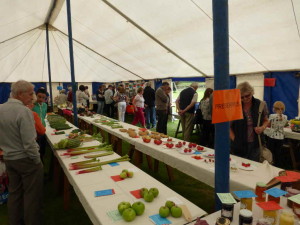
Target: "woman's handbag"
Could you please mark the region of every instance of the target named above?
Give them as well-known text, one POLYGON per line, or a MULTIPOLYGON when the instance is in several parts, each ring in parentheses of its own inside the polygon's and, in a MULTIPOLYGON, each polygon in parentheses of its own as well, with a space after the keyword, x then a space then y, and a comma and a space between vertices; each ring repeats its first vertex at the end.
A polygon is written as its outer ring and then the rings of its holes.
MULTIPOLYGON (((259 133, 258 138, 260 150, 260 162, 262 162, 266 160, 267 161, 271 164, 273 163, 273 156, 271 151, 264 146, 262 144, 261 140, 261 136, 259 133)), ((262 100, 260 103, 259 110, 259 114, 257 127, 259 127, 260 123, 261 115, 265 104, 262 100)))
POLYGON ((134 106, 132 105, 127 105, 126 108, 126 113, 130 114, 134 114, 135 113, 134 106))
POLYGON ((196 111, 194 119, 193 123, 194 121, 194 124, 203 124, 203 117, 202 112, 200 108, 199 107, 196 111))

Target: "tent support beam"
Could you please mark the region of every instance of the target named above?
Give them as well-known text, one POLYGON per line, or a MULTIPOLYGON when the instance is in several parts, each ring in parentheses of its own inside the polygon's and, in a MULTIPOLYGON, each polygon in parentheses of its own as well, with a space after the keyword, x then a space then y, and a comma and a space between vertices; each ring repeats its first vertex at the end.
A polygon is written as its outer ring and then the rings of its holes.
POLYGON ((131 19, 109 2, 106 0, 101 0, 116 12, 124 18, 129 22, 131 23, 141 31, 149 37, 158 44, 176 57, 183 62, 201 74, 206 77, 207 77, 207 74, 206 74, 202 71, 187 61, 183 58, 168 47, 161 42, 156 38, 144 29, 131 19))
POLYGON ((53 98, 52 89, 51 72, 50 55, 49 38, 48 24, 46 24, 46 36, 47 56, 48 70, 49 84, 50 92, 51 108, 53 112, 53 98))
MULTIPOLYGON (((214 69, 215 79, 214 86, 215 90, 222 90, 229 89, 229 43, 228 20, 228 0, 213 0, 213 29, 214 51, 214 69)), ((229 135, 229 122, 215 124, 215 196, 216 210, 220 210, 221 206, 220 202, 216 194, 219 193, 229 193, 229 135)))
POLYGON ((73 49, 72 34, 72 30, 71 13, 71 9, 70 0, 66 0, 67 12, 68 31, 69 45, 70 64, 71 75, 72 87, 72 98, 73 106, 74 120, 74 124, 77 128, 78 126, 77 105, 76 94, 77 89, 76 84, 75 78, 74 61, 73 49))
MULTIPOLYGON (((97 52, 89 47, 85 45, 79 41, 78 41, 75 39, 72 40, 79 44, 96 54, 112 63, 117 66, 123 69, 139 78, 144 80, 145 79, 141 76, 131 71, 115 62, 101 54, 97 52)), ((56 30, 65 35, 68 36, 68 35, 56 28, 55 28, 56 30)))

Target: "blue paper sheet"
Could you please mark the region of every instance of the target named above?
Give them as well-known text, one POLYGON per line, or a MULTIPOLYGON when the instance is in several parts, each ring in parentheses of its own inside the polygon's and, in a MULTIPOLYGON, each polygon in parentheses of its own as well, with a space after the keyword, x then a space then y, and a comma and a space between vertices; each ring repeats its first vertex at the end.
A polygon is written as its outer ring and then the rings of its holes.
POLYGON ((172 222, 166 218, 161 217, 159 214, 154 214, 156 215, 149 216, 150 220, 152 220, 156 225, 171 224, 172 224, 172 222))
POLYGON ((105 196, 114 194, 114 193, 113 189, 107 189, 105 190, 95 191, 94 196, 95 194, 95 197, 105 196))
POLYGON ((257 197, 253 191, 249 190, 245 190, 241 191, 234 191, 234 194, 239 198, 248 198, 257 197))
POLYGON ((115 167, 113 166, 118 166, 119 164, 115 162, 113 163, 109 163, 110 166, 115 167))
POLYGON ((269 189, 265 191, 264 192, 274 197, 276 197, 276 198, 286 194, 287 192, 277 188, 273 188, 269 189))

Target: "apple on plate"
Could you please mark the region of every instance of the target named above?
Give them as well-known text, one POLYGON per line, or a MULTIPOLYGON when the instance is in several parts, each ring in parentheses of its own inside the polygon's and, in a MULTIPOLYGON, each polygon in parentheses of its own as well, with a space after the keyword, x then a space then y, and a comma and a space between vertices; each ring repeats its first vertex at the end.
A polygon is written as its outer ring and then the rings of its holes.
POLYGON ((172 142, 172 138, 168 138, 167 140, 168 142, 172 142))
POLYGON ((143 140, 145 143, 149 143, 151 141, 151 137, 149 136, 145 136, 144 135, 143 140))
POLYGON ((204 147, 198 145, 197 148, 198 151, 200 151, 204 150, 204 147))
POLYGON ((132 178, 134 174, 132 171, 128 171, 127 173, 127 177, 130 178, 132 178))
POLYGON ((186 145, 186 142, 184 141, 181 143, 184 145, 186 145))
POLYGON ((145 192, 143 197, 146 202, 152 202, 154 198, 154 196, 152 192, 145 192))
POLYGON ((141 215, 143 214, 145 210, 145 206, 144 203, 143 203, 139 201, 137 202, 136 202, 132 204, 132 210, 133 208, 136 213, 136 215, 141 215))
POLYGON ((173 145, 175 144, 172 143, 168 144, 167 148, 168 147, 169 148, 173 148, 175 146, 173 145))
POLYGON ((120 177, 123 179, 127 178, 127 173, 125 172, 121 172, 120 177))
POLYGON ((150 188, 149 192, 153 192, 152 193, 155 199, 158 195, 159 193, 159 190, 156 188, 150 188))
POLYGON ((144 197, 144 194, 148 192, 148 189, 146 188, 141 188, 140 191, 141 196, 144 197))
POLYGON ((188 146, 189 148, 193 148, 193 144, 191 143, 189 143, 188 146))
POLYGON ((122 201, 124 202, 120 202, 118 205, 118 210, 121 215, 123 214, 121 213, 123 213, 125 209, 127 209, 131 207, 131 204, 128 202, 122 201))
POLYGON ((136 216, 136 214, 135 210, 131 208, 128 208, 124 210, 122 216, 125 221, 129 222, 134 220, 136 216))
POLYGON ((170 209, 169 208, 165 206, 161 206, 159 210, 159 215, 164 218, 168 217, 170 213, 170 209))
POLYGON ((165 206, 169 208, 170 210, 174 205, 175 207, 175 203, 172 201, 168 201, 170 200, 166 201, 165 206))
POLYGON ((122 172, 124 172, 128 173, 128 170, 127 169, 123 169, 122 172))
POLYGON ((182 209, 179 207, 175 205, 175 206, 172 207, 170 211, 171 211, 171 215, 175 218, 178 218, 182 216, 182 209))

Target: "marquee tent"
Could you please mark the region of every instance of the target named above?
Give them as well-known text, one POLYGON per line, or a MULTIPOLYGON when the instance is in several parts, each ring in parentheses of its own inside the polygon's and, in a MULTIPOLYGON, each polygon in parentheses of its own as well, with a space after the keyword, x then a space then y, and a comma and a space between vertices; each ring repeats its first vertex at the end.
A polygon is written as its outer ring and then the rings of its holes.
MULTIPOLYGON (((212 0, 192 0, 188 1, 174 0, 155 1, 149 0, 77 0, 71 2, 74 49, 75 72, 76 82, 111 82, 144 79, 151 79, 173 77, 201 77, 213 76, 213 70, 212 0)), ((70 82, 69 54, 68 49, 66 4, 64 0, 41 1, 37 0, 0 0, 0 65, 1 69, 0 82, 13 82, 19 79, 24 79, 34 82, 48 82, 45 22, 51 26, 49 31, 52 81, 57 82, 70 82)), ((229 0, 230 69, 230 74, 243 74, 260 72, 300 70, 300 1, 292 0, 255 0, 251 1, 229 0)))

